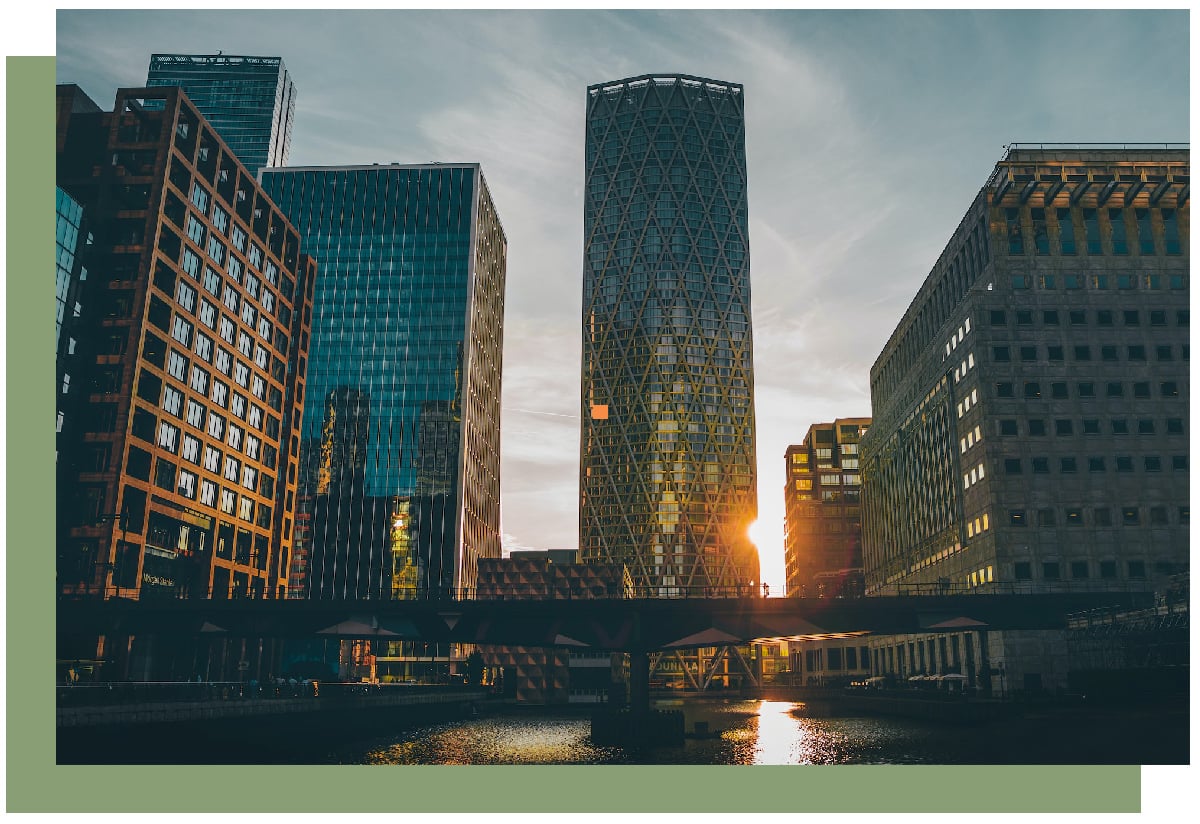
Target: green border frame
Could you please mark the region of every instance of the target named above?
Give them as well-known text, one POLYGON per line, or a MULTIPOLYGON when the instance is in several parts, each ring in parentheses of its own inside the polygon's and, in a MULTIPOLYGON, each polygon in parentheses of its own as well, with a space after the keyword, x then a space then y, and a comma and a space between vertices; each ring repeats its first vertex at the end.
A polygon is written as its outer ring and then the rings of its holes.
POLYGON ((54 552, 42 546, 53 523, 54 450, 49 423, 55 416, 47 379, 51 347, 32 345, 48 328, 51 306, 50 279, 35 273, 48 268, 53 232, 50 181, 55 167, 51 144, 53 57, 7 57, 7 328, 9 397, 21 402, 7 405, 8 492, 7 553, 7 804, 9 812, 334 812, 914 812, 1140 812, 1141 802, 1140 766, 834 766, 812 767, 597 766, 481 767, 424 766, 393 768, 366 766, 55 766, 53 668, 54 552), (381 777, 390 783, 387 793, 379 793, 381 777))

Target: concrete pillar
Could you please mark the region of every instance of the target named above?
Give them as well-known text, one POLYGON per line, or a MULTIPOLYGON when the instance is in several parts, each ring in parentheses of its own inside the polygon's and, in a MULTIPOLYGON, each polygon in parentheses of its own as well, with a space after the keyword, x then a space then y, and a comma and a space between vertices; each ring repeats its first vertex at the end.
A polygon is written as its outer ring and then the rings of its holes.
POLYGON ((988 631, 984 629, 977 630, 980 659, 980 668, 979 679, 983 697, 992 697, 992 685, 991 666, 988 654, 988 631))
POLYGON ((649 680, 650 672, 649 657, 647 652, 630 652, 630 707, 633 712, 648 713, 650 705, 649 700, 649 680))

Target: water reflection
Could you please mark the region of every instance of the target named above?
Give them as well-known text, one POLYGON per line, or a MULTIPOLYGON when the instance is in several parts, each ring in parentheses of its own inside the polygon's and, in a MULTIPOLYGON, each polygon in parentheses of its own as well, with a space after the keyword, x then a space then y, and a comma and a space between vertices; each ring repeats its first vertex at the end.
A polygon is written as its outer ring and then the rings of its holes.
POLYGON ((814 719, 796 713, 798 705, 788 702, 730 700, 726 701, 662 702, 658 707, 684 710, 686 729, 692 733, 682 746, 600 747, 591 744, 589 718, 584 714, 556 714, 548 709, 544 715, 515 714, 472 719, 399 732, 366 747, 358 746, 333 756, 340 763, 394 764, 739 764, 791 765, 845 763, 933 763, 939 751, 925 740, 934 732, 911 721, 860 718, 814 719))

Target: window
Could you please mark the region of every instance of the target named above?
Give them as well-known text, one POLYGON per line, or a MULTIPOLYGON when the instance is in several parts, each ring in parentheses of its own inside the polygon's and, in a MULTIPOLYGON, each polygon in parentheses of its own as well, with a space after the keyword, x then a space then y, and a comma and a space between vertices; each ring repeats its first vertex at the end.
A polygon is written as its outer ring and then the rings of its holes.
POLYGON ((1137 434, 1153 434, 1155 429, 1154 423, 1153 419, 1138 419, 1137 426, 1137 434))
POLYGON ((1069 310, 1069 321, 1072 326, 1079 326, 1086 325, 1086 313, 1082 310, 1069 310))
POLYGON ((199 318, 204 325, 211 329, 215 328, 216 320, 216 312, 215 307, 206 300, 202 300, 199 314, 199 318))
POLYGON ((224 288, 223 301, 224 305, 232 312, 237 312, 240 299, 236 291, 231 286, 227 285, 224 288))
POLYGON ((259 335, 265 340, 270 341, 272 337, 273 328, 272 325, 268 319, 264 317, 260 317, 258 322, 257 329, 259 335))
POLYGON ((1063 457, 1060 461, 1060 472, 1069 474, 1077 472, 1077 459, 1074 457, 1063 457))
POLYGON ((1168 525, 1167 510, 1165 506, 1154 506, 1149 509, 1150 524, 1153 526, 1164 526, 1168 525))
POLYGON ((220 297, 222 293, 222 284, 221 279, 217 273, 210 267, 206 266, 204 270, 203 285, 206 291, 216 297, 220 297))
POLYGON ((1126 326, 1140 326, 1140 313, 1136 310, 1123 310, 1123 321, 1126 326))
POLYGON ((1190 326, 1190 310, 1177 310, 1177 326, 1190 326))
POLYGON ((1187 471, 1188 467, 1188 455, 1176 455, 1172 457, 1172 469, 1176 471, 1187 471))
POLYGON ((1070 508, 1065 509, 1065 519, 1068 526, 1083 526, 1083 509, 1078 507, 1070 508))
POLYGON ((1100 577, 1103 579, 1114 579, 1117 577, 1116 566, 1116 562, 1112 560, 1100 561, 1100 577))
POLYGON ((225 260, 226 248, 219 240, 215 234, 208 237, 207 251, 209 256, 219 265, 223 265, 225 260))
POLYGON ((1118 456, 1115 458, 1116 468, 1116 472, 1133 472, 1133 467, 1132 458, 1128 456, 1118 456))
POLYGON ((190 312, 194 310, 197 293, 185 281, 179 281, 176 287, 175 294, 177 302, 185 309, 190 312))
POLYGON ((265 392, 265 383, 262 378, 255 374, 252 378, 252 384, 251 391, 254 396, 260 399, 263 399, 265 392))
POLYGON ((249 374, 249 370, 247 366, 237 361, 234 368, 234 379, 236 383, 244 388, 248 387, 249 374))
POLYGON ((1004 459, 1004 468, 1006 474, 1021 474, 1022 468, 1020 459, 1007 458, 1009 459, 1004 459))
POLYGON ((1041 398, 1041 392, 1040 383, 1036 382, 1026 382, 1024 385, 1024 397, 1028 399, 1034 399, 1041 398))
POLYGON ((1106 397, 1123 397, 1123 385, 1118 382, 1108 382, 1106 385, 1106 397))
POLYGON ((254 360, 255 364, 261 369, 265 371, 268 369, 270 356, 266 349, 264 349, 261 345, 255 345, 254 360))
POLYGON ((1049 580, 1058 580, 1060 577, 1060 566, 1058 562, 1042 562, 1042 578, 1049 580))
POLYGON ((252 342, 250 338, 246 333, 239 330, 238 335, 238 351, 244 356, 248 358, 251 357, 252 349, 252 342))
POLYGON ((1172 361, 1173 357, 1172 348, 1168 345, 1158 345, 1155 347, 1156 355, 1156 360, 1161 361, 1172 361))
POLYGON ((1108 214, 1111 232, 1112 246, 1114 255, 1127 255, 1129 254, 1124 217, 1124 211, 1121 209, 1109 209, 1108 214))
POLYGON ((1068 398, 1067 384, 1064 382, 1055 382, 1051 384, 1051 397, 1054 399, 1064 399, 1068 398))
POLYGON ((210 436, 218 440, 223 439, 225 422, 223 418, 219 415, 210 413, 208 416, 208 422, 207 431, 210 436))
POLYGON ((179 473, 177 490, 179 494, 190 499, 194 499, 197 476, 189 471, 181 470, 179 473))
POLYGON ((999 398, 1014 398, 1013 384, 1010 382, 1000 382, 995 385, 995 395, 999 398))
POLYGON ((1006 362, 1010 361, 1010 352, 1008 346, 995 346, 992 348, 993 360, 997 362, 1006 362))
POLYGON ((254 327, 257 315, 257 311, 252 303, 247 302, 242 305, 241 315, 241 319, 247 326, 254 327))
POLYGON ((1128 290, 1136 288, 1136 281, 1134 277, 1127 274, 1117 275, 1117 288, 1120 290, 1128 290))
POLYGON ((1133 394, 1135 398, 1142 399, 1146 399, 1150 398, 1150 386, 1148 382, 1135 382, 1133 385, 1133 394))
POLYGON ((238 512, 238 517, 243 520, 251 521, 253 517, 253 511, 254 505, 253 500, 242 496, 239 501, 238 512))
POLYGON ((227 260, 226 269, 227 275, 235 282, 240 283, 242 275, 241 272, 241 263, 235 256, 229 255, 227 260))
POLYGON ((1024 253, 1024 246, 1021 226, 1020 223, 1020 210, 1016 208, 1007 208, 1005 211, 1008 242, 1008 253, 1011 255, 1020 255, 1024 253))
POLYGON ((244 418, 245 412, 245 406, 246 400, 244 396, 234 393, 231 400, 230 411, 239 418, 244 418))
POLYGON ((1014 565, 1014 578, 1017 580, 1032 580, 1031 565, 1029 562, 1016 562, 1014 565))
POLYGON ((1183 434, 1183 420, 1180 418, 1168 418, 1166 422, 1167 432, 1169 434, 1183 434))
POLYGON ((1076 345, 1074 348, 1074 357, 1076 361, 1091 361, 1091 351, 1089 346, 1083 345, 1076 345))
POLYGON ((220 494, 220 508, 223 513, 232 515, 236 505, 236 494, 230 490, 222 488, 220 494))
POLYGON ((1082 432, 1086 435, 1096 435, 1100 434, 1099 419, 1084 419, 1082 422, 1082 432))
POLYGON ((1017 325, 1031 325, 1033 321, 1032 316, 1032 311, 1026 310, 1019 310, 1015 312, 1017 325))
POLYGON ((244 451, 247 457, 256 460, 258 459, 260 439, 248 434, 245 439, 245 446, 244 451))
POLYGON ((222 339, 227 343, 232 345, 234 341, 236 327, 228 318, 222 315, 220 319, 219 328, 219 333, 222 339))
POLYGON ((1031 459, 1032 469, 1035 474, 1047 474, 1049 471, 1049 467, 1048 458, 1044 457, 1035 457, 1031 459))
POLYGON ((1037 348, 1034 346, 1021 346, 1019 350, 1020 352, 1020 357, 1023 362, 1032 362, 1037 360, 1037 348))
POLYGON ((1056 214, 1058 222, 1059 232, 1060 253, 1063 255, 1076 255, 1075 233, 1073 221, 1070 209, 1066 208, 1061 208, 1056 210, 1056 214))
POLYGON ((188 423, 198 429, 203 429, 206 409, 201 405, 189 399, 187 402, 187 419, 188 423))
POLYGON ((181 453, 182 458, 194 464, 199 462, 200 442, 194 437, 190 435, 184 435, 183 440, 183 447, 181 453))
POLYGON ((156 467, 154 483, 161 488, 171 492, 175 492, 175 476, 176 468, 172 463, 160 458, 156 462, 156 467))
POLYGON ((1064 351, 1062 346, 1056 345, 1051 345, 1047 347, 1047 352, 1048 360, 1052 362, 1059 362, 1064 360, 1064 351))
POLYGON ((989 310, 989 321, 991 326, 1004 326, 1006 323, 1006 314, 1004 310, 989 310))
POLYGON ((192 330, 192 325, 186 321, 181 316, 175 315, 172 330, 172 337, 186 347, 190 346, 192 330))
MULTIPOLYGON (((249 425, 257 429, 261 430, 262 412, 261 408, 251 404, 248 420, 249 425)), ((857 478, 859 476, 853 476, 857 478)))
MULTIPOLYGON (((1161 395, 1164 397, 1179 397, 1179 392, 1177 383, 1173 381, 1161 382, 1160 387, 1161 395)), ((1148 389, 1145 397, 1149 396, 1148 389)))
POLYGON ((195 390, 203 394, 207 394, 209 376, 207 372, 201 369, 197 366, 193 366, 191 372, 191 377, 189 385, 195 390))
POLYGON ((1130 345, 1128 348, 1128 359, 1132 361, 1147 361, 1145 345, 1130 345))
POLYGON ((257 475, 256 470, 249 466, 243 466, 241 482, 242 486, 252 491, 256 489, 257 475))
POLYGON ((238 472, 240 468, 239 461, 230 456, 226 456, 224 464, 223 476, 227 479, 236 482, 238 478, 238 472))
POLYGON ((213 473, 217 473, 220 468, 222 453, 210 446, 205 446, 204 455, 204 465, 207 470, 213 473))
POLYGON ((234 222, 230 234, 230 239, 235 248, 242 252, 245 252, 246 233, 234 222))
POLYGON ((227 213, 214 203, 212 214, 212 223, 217 230, 223 233, 227 231, 229 219, 227 213))
POLYGON ((206 232, 204 225, 197 220, 194 215, 189 214, 187 218, 187 226, 186 231, 189 238, 198 246, 203 246, 206 232))
POLYGON ((1144 561, 1134 561, 1132 560, 1128 562, 1128 577, 1132 579, 1142 579, 1146 577, 1145 569, 1145 565, 1144 561))
POLYGON ((1088 562, 1086 561, 1074 561, 1070 563, 1071 577, 1074 579, 1085 579, 1089 577, 1088 562))
POLYGON ((168 374, 183 383, 186 379, 188 364, 187 359, 180 355, 176 351, 171 350, 168 361, 168 374))
POLYGON ((202 188, 198 182, 193 182, 190 198, 192 203, 203 213, 207 213, 208 193, 202 188))
POLYGON ((1083 382, 1078 385, 1078 394, 1080 398, 1095 398, 1095 388, 1093 383, 1089 382, 1083 382))
POLYGON ((1110 421, 1113 435, 1125 435, 1129 434, 1128 423, 1125 419, 1113 419, 1110 421))
POLYGON ((1155 255, 1155 247, 1151 228, 1150 209, 1135 209, 1134 213, 1137 230, 1139 254, 1145 256, 1155 255))
POLYGON ((1088 458, 1088 466, 1089 472, 1105 472, 1105 458, 1101 456, 1093 456, 1088 458))
POLYGON ((1149 472, 1158 472, 1162 471, 1162 462, 1160 457, 1156 456, 1144 456, 1144 471, 1149 472))
POLYGON ((210 399, 215 403, 222 407, 226 407, 226 401, 228 388, 227 385, 219 381, 214 381, 210 399))
POLYGON ((1037 437, 1046 435, 1046 430, 1045 421, 1040 419, 1032 419, 1028 421, 1029 435, 1037 437))
POLYGON ((1111 510, 1105 506, 1094 510, 1093 519, 1095 525, 1099 527, 1111 527, 1112 523, 1111 510))
POLYGON ((1091 275, 1091 280, 1092 288, 1096 290, 1106 290, 1108 287, 1108 280, 1107 275, 1099 274, 1091 275))
POLYGON ((182 399, 182 394, 178 391, 168 386, 164 388, 162 399, 162 408, 171 414, 179 417, 182 399))
POLYGON ((245 286, 249 294, 253 297, 257 299, 259 293, 260 281, 252 275, 248 274, 246 278, 245 286))
POLYGON ((999 421, 999 434, 1002 436, 1017 436, 1017 425, 1016 420, 1009 419, 999 421))
POLYGON ((176 451, 179 432, 178 428, 171 425, 164 421, 159 423, 159 430, 158 445, 163 448, 173 453, 176 451))
POLYGON ((217 486, 208 480, 202 480, 201 485, 201 489, 200 500, 203 505, 211 507, 215 505, 216 494, 217 486))
POLYGON ((232 367, 233 359, 230 353, 224 349, 218 348, 215 364, 216 368, 225 375, 229 375, 232 367))
POLYGON ((1025 275, 1013 275, 1011 278, 1011 287, 1015 290, 1025 290, 1029 288, 1029 278, 1025 275))
POLYGON ((1113 362, 1118 360, 1116 346, 1112 345, 1103 345, 1101 348, 1101 360, 1107 362, 1113 362))
POLYGON ((242 429, 235 425, 230 425, 228 428, 228 435, 227 442, 230 447, 234 449, 240 449, 243 433, 242 429))

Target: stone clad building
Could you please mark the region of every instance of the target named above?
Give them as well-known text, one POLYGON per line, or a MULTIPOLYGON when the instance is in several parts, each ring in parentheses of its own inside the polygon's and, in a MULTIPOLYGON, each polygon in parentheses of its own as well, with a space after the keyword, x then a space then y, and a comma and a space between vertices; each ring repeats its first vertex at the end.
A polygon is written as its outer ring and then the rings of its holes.
MULTIPOLYGON (((871 370, 873 425, 862 441, 866 589, 868 596, 920 585, 932 591, 1049 590, 1090 587, 1153 587, 1188 566, 1189 228, 1188 148, 1041 146, 1011 145, 975 199, 871 370)), ((878 670, 900 673, 977 667, 984 689, 1002 672, 1008 687, 1036 689, 1064 683, 1060 641, 1049 634, 975 633, 873 645, 878 670)))

